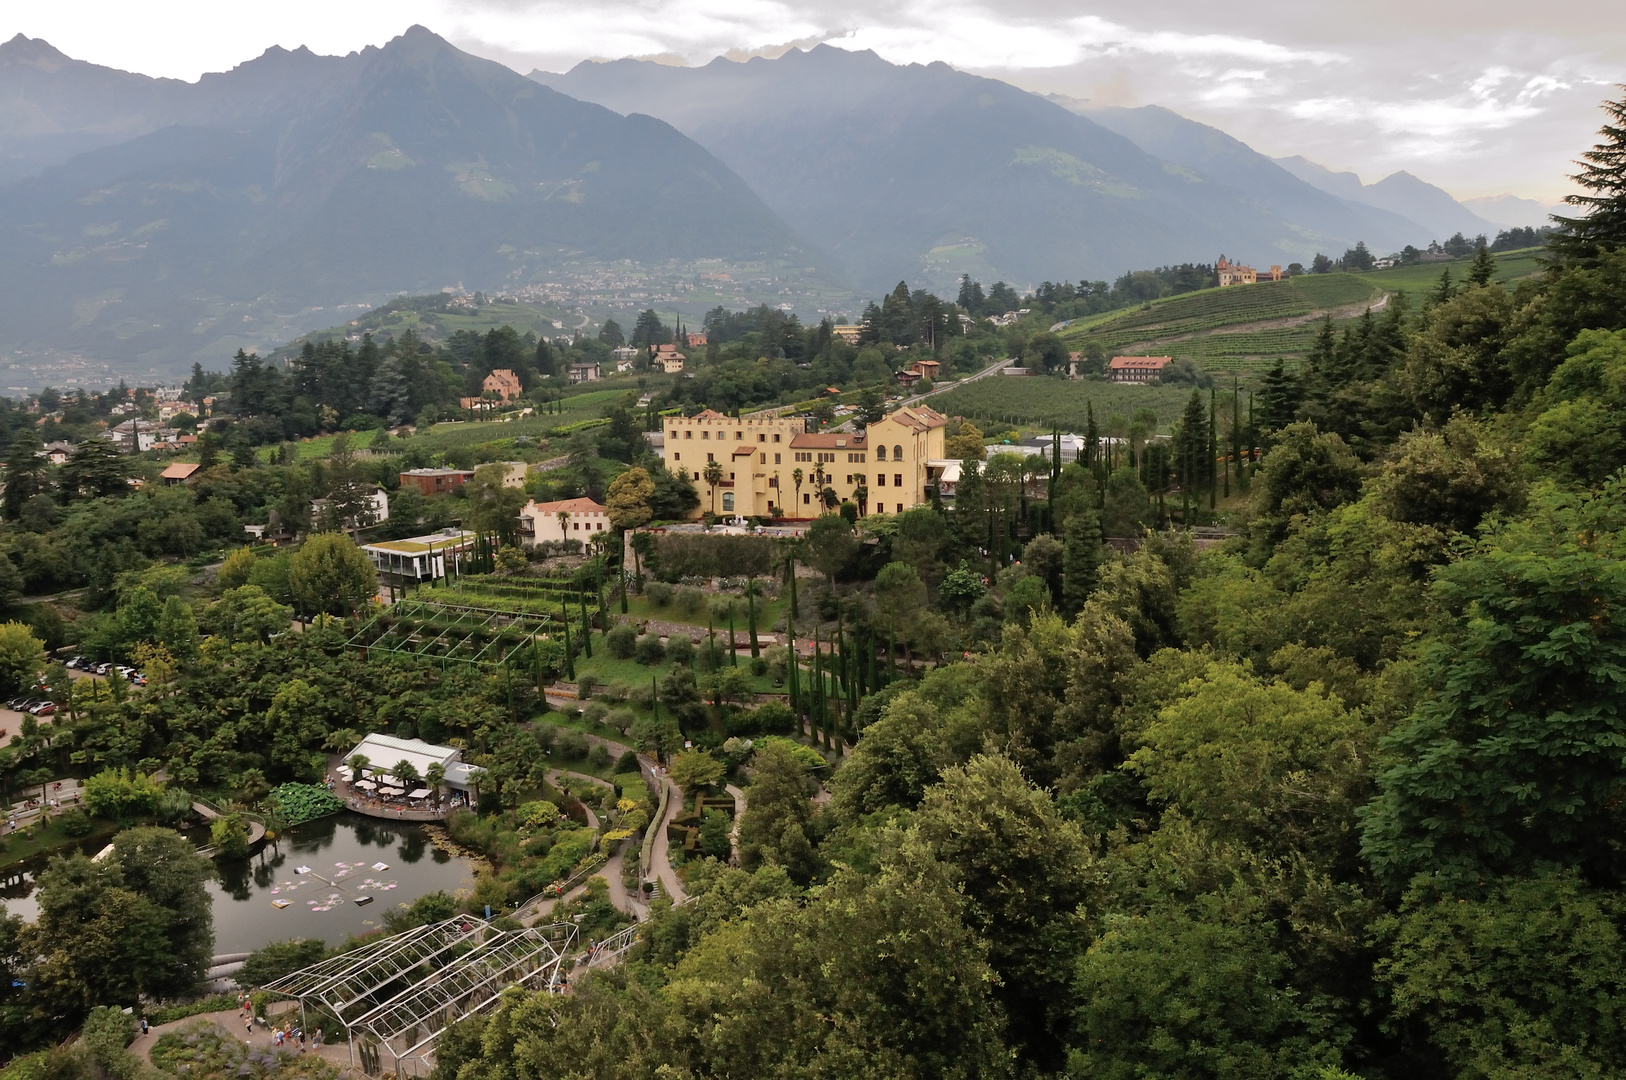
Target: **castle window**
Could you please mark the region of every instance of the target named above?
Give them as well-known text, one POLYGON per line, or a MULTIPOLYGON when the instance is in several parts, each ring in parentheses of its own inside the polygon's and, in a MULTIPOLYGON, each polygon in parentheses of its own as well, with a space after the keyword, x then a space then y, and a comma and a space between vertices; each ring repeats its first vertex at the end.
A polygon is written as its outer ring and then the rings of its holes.
POLYGON ((902 461, 903 451, 901 445, 895 445, 893 449, 893 456, 894 460, 902 461))
POLYGON ((883 445, 877 447, 877 461, 883 461, 887 460, 887 456, 886 447, 883 445))

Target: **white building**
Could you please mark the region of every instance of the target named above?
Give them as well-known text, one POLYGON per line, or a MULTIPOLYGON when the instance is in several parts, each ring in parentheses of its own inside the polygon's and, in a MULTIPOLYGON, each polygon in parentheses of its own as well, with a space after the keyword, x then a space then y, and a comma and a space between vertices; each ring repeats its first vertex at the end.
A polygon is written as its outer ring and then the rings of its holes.
POLYGON ((367 735, 344 759, 345 763, 358 755, 367 758, 366 777, 349 775, 351 771, 346 763, 339 771, 351 781, 382 775, 394 776, 393 771, 403 762, 410 764, 421 778, 425 777, 429 766, 439 764, 444 771, 443 787, 467 793, 477 785, 485 770, 463 762, 458 748, 432 744, 416 739, 403 739, 377 733, 367 735))
POLYGON ((428 580, 447 577, 448 570, 456 569, 458 555, 472 551, 474 536, 472 532, 448 528, 437 533, 411 538, 363 545, 361 550, 368 555, 379 572, 399 579, 428 580))
POLYGON ((521 540, 527 546, 573 539, 585 544, 590 543, 594 535, 607 533, 612 530, 606 507, 586 497, 545 503, 530 502, 519 512, 521 540))
MULTIPOLYGON (((387 493, 381 488, 374 486, 363 496, 367 511, 359 515, 368 524, 378 524, 389 519, 389 503, 387 493)), ((318 520, 327 504, 327 499, 313 500, 311 508, 313 520, 318 520)), ((346 522, 347 527, 355 523, 346 522)))

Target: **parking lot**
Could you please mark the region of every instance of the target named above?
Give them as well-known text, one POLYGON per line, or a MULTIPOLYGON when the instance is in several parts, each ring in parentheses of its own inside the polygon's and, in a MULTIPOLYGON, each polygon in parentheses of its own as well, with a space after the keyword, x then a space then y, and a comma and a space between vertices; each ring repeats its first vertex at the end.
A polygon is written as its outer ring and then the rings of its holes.
MULTIPOLYGON (((24 720, 31 718, 41 724, 50 724, 57 707, 48 699, 51 695, 50 688, 35 687, 31 692, 14 697, 0 706, 0 740, 5 740, 19 733, 24 720)), ((101 679, 122 677, 133 686, 146 685, 145 677, 136 669, 127 665, 87 663, 82 657, 72 657, 68 662, 68 673, 71 679, 101 679)))

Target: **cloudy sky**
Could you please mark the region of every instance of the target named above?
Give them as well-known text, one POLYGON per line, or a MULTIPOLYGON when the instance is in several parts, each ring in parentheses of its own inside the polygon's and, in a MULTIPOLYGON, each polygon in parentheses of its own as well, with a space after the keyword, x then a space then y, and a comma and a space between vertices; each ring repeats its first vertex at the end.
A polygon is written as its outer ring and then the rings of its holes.
POLYGON ((1092 3, 1087 0, 876 0, 332 0, 282 0, 269 4, 224 4, 217 0, 67 0, 0 5, 0 40, 18 32, 46 39, 72 56, 144 73, 192 79, 250 58, 272 44, 340 53, 383 42, 416 21, 461 46, 519 69, 564 70, 582 59, 639 56, 699 65, 719 56, 776 55, 791 44, 871 49, 895 63, 942 61, 1034 90, 1105 104, 1161 104, 1227 131, 1272 156, 1300 154, 1332 167, 1355 169, 1368 183, 1403 167, 1463 198, 1505 193, 1550 201, 1566 192, 1570 158, 1592 143, 1601 118, 1596 105, 1626 79, 1626 19, 1618 0, 1552 0, 1539 4, 1501 0, 1252 0, 1164 0, 1154 5, 1092 3))

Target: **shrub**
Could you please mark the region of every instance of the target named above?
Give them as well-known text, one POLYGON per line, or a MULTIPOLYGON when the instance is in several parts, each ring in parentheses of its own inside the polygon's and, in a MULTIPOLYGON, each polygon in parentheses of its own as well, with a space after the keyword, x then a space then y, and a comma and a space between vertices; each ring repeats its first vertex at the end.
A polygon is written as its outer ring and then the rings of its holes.
POLYGON ((590 768, 596 771, 607 769, 611 763, 609 751, 602 743, 595 743, 588 752, 587 761, 590 768))
POLYGON ((593 701, 582 708, 582 717, 593 724, 601 724, 609 712, 609 706, 601 701, 593 701))
POLYGON ((663 582, 654 581, 647 584, 645 591, 646 596, 654 606, 664 608, 672 602, 675 591, 671 585, 663 582))
POLYGON ((591 674, 582 674, 578 680, 578 696, 580 701, 587 701, 591 696, 593 691, 599 684, 598 678, 591 674))
POLYGON ((82 838, 89 835, 93 828, 93 820, 81 809, 75 809, 62 814, 58 820, 65 835, 74 838, 82 838))
POLYGON ((766 674, 768 669, 767 661, 763 657, 759 656, 751 659, 750 664, 750 671, 753 676, 760 677, 766 674))
POLYGON ((634 652, 634 657, 639 664, 652 667, 662 664, 666 656, 666 650, 657 634, 649 633, 638 639, 634 652))
POLYGON ((557 743, 556 748, 560 755, 569 760, 579 760, 587 756, 589 743, 585 735, 580 732, 566 729, 561 735, 557 743))
POLYGON ((699 846, 703 855, 718 859, 727 859, 731 852, 730 833, 732 823, 730 816, 720 810, 706 808, 702 813, 699 835, 699 846))
POLYGON ((623 660, 631 659, 634 655, 638 637, 635 629, 630 624, 620 623, 606 633, 604 637, 604 646, 613 658, 623 660))
POLYGON ((680 613, 690 616, 697 615, 702 609, 705 597, 703 591, 693 586, 685 586, 677 590, 675 598, 677 608, 680 613))
POLYGON ((614 771, 617 775, 616 781, 619 787, 620 774, 628 773, 639 773, 641 767, 636 752, 629 750, 622 753, 615 763, 614 771))
POLYGON ((560 814, 559 807, 550 801, 538 800, 521 804, 516 810, 516 821, 521 827, 530 828, 550 826, 558 821, 560 814))
POLYGON ((618 769, 612 780, 623 798, 641 802, 649 797, 648 783, 635 762, 630 769, 619 771, 619 762, 618 769))
POLYGON ((88 779, 84 785, 84 802, 86 808, 92 815, 117 819, 130 819, 152 815, 157 811, 161 800, 161 788, 149 777, 139 772, 122 768, 104 770, 88 779))
POLYGON ((245 986, 260 986, 321 961, 327 952, 325 942, 319 939, 291 939, 265 945, 250 954, 236 979, 245 986))
POLYGON ((673 663, 691 667, 693 662, 694 652, 692 641, 686 636, 679 634, 670 637, 665 647, 666 659, 673 663))

